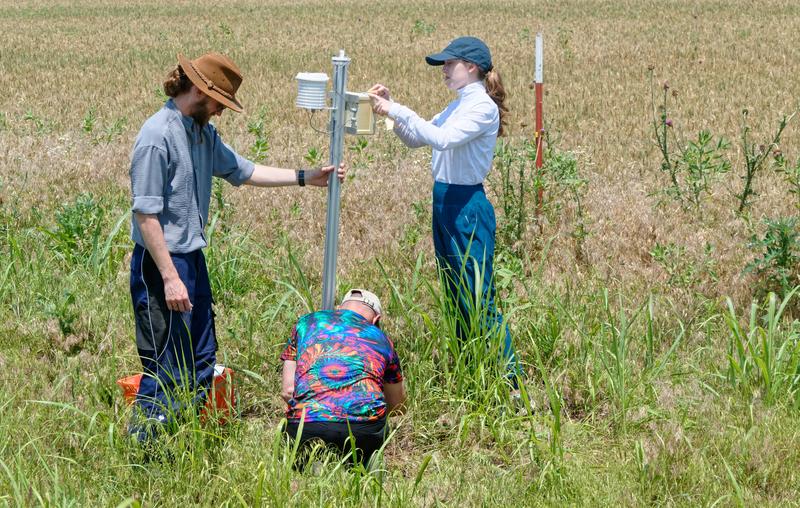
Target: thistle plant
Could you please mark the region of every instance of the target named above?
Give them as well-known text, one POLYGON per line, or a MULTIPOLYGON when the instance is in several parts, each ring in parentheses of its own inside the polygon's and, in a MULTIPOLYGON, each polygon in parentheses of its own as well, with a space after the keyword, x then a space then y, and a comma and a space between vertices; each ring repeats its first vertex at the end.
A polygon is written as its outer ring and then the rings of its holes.
POLYGON ((779 144, 781 136, 788 123, 794 116, 783 116, 776 132, 769 142, 757 145, 748 139, 750 132, 750 127, 747 122, 749 113, 747 109, 742 110, 743 121, 741 139, 741 144, 745 162, 745 173, 740 177, 744 182, 744 186, 741 193, 735 195, 739 202, 737 213, 742 214, 751 203, 750 198, 755 197, 756 193, 753 189, 753 184, 756 174, 761 171, 769 155, 776 150, 779 144))
MULTIPOLYGON (((585 240, 589 235, 588 226, 588 219, 585 212, 583 202, 588 189, 589 181, 580 171, 576 154, 569 151, 561 151, 548 141, 545 157, 544 172, 548 180, 549 194, 560 196, 566 196, 574 211, 574 219, 570 233, 575 242, 575 257, 578 262, 585 262, 587 257, 585 251, 585 240)), ((535 148, 528 154, 535 161, 535 148)))
POLYGON ((496 145, 494 159, 495 169, 489 178, 499 178, 499 182, 492 182, 496 185, 499 184, 498 201, 499 207, 502 212, 501 219, 498 225, 498 237, 501 248, 506 249, 518 255, 519 244, 528 221, 529 209, 526 205, 527 197, 530 190, 526 184, 525 170, 527 166, 528 158, 521 149, 501 139, 496 145))
POLYGON ((776 149, 772 152, 775 159, 775 170, 783 176, 784 180, 788 187, 788 191, 794 196, 795 206, 800 211, 800 159, 797 160, 794 165, 791 165, 779 149, 776 149))
MULTIPOLYGON (((661 85, 662 95, 661 104, 656 107, 655 90, 651 84, 651 98, 653 109, 652 125, 656 142, 662 158, 660 169, 669 175, 671 185, 663 192, 683 206, 690 205, 696 209, 700 207, 703 196, 711 194, 713 181, 720 175, 729 172, 731 165, 723 153, 730 148, 730 143, 723 137, 715 138, 709 130, 700 130, 696 141, 682 141, 676 132, 674 120, 668 116, 669 97, 677 98, 678 94, 675 90, 670 91, 670 85, 666 81, 661 85)), ((650 73, 652 84, 653 78, 652 67, 650 73)))
POLYGON ((762 278, 762 282, 769 291, 778 291, 782 294, 787 294, 792 288, 800 283, 800 219, 796 217, 782 217, 775 219, 765 219, 766 229, 762 237, 754 235, 748 245, 758 256, 745 267, 745 273, 754 273, 762 278))

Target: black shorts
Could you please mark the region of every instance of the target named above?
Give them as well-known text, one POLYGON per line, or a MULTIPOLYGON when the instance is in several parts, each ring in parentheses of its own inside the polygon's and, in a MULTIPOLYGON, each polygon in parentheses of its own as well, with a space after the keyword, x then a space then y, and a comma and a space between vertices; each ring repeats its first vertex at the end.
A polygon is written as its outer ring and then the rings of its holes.
MULTIPOLYGON (((356 451, 355 457, 349 457, 347 462, 367 464, 374 454, 380 449, 384 442, 387 429, 385 418, 375 422, 304 422, 300 443, 303 451, 298 457, 297 465, 302 467, 305 461, 304 457, 310 445, 315 441, 321 441, 334 448, 344 456, 352 451, 352 446, 349 438, 351 433, 355 441, 356 451)), ((299 426, 299 421, 288 421, 285 432, 290 439, 296 439, 299 426)))

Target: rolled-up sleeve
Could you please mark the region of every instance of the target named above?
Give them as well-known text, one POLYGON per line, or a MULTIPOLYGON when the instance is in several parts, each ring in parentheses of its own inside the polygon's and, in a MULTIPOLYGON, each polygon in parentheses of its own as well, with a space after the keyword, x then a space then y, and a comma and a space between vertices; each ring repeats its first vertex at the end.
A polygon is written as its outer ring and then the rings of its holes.
POLYGON ((164 190, 168 169, 168 159, 166 151, 160 147, 152 145, 137 146, 132 153, 130 173, 132 189, 132 212, 147 214, 158 214, 162 212, 164 205, 164 190))
POLYGON ((223 178, 231 184, 238 187, 251 178, 254 171, 255 164, 236 153, 230 146, 223 142, 215 132, 214 135, 213 172, 214 176, 223 178))

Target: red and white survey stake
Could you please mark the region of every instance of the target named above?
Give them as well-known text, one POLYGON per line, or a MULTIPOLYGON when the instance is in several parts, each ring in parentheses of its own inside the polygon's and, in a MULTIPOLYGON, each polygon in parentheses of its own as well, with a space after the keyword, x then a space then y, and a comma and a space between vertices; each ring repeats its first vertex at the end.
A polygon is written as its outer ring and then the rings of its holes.
MULTIPOLYGON (((536 158, 535 162, 536 170, 536 176, 540 179, 542 175, 544 130, 543 125, 543 38, 541 33, 537 33, 535 41, 535 72, 534 79, 535 101, 535 132, 534 136, 536 148, 536 158)), ((537 215, 541 212, 543 197, 543 188, 540 182, 537 186, 537 215)))

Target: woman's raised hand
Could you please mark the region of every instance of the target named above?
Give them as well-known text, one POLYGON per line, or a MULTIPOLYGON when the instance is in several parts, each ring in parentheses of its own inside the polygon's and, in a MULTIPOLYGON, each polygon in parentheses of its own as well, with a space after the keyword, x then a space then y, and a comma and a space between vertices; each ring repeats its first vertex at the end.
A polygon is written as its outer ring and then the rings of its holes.
POLYGON ((392 103, 388 87, 380 84, 375 84, 367 92, 370 98, 373 111, 376 115, 387 116, 392 103))
POLYGON ((367 94, 373 94, 386 100, 391 101, 390 91, 387 87, 381 84, 375 84, 368 90, 367 94))

